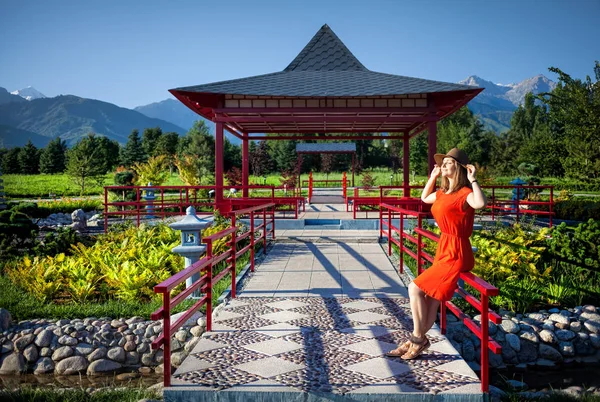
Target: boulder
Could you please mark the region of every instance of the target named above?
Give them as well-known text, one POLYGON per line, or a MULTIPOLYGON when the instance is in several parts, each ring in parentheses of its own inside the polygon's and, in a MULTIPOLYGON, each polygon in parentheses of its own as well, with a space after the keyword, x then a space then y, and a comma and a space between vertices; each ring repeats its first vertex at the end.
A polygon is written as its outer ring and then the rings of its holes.
POLYGON ((55 369, 55 373, 58 375, 70 375, 85 372, 88 366, 88 362, 85 357, 81 356, 73 356, 64 359, 57 363, 55 369))

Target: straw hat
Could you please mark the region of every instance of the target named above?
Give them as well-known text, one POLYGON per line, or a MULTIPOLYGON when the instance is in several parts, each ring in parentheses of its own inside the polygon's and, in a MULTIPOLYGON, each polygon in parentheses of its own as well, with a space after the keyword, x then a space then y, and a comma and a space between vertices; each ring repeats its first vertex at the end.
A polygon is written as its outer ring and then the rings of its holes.
POLYGON ((457 148, 453 148, 446 154, 435 154, 434 157, 436 164, 441 167, 444 158, 449 157, 455 159, 458 163, 464 167, 470 163, 469 159, 465 152, 457 148))

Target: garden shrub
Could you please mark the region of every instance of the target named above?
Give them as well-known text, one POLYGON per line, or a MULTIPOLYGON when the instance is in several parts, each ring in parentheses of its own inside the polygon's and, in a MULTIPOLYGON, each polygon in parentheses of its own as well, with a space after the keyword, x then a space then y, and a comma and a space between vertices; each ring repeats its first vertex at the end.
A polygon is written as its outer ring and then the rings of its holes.
POLYGON ((595 219, 600 220, 600 201, 588 199, 581 199, 572 199, 562 200, 555 203, 554 210, 556 219, 585 221, 589 219, 595 219))
POLYGON ((13 209, 0 212, 0 258, 5 261, 9 258, 13 256, 21 255, 31 248, 35 245, 37 233, 39 229, 31 220, 28 216, 17 209, 13 209))

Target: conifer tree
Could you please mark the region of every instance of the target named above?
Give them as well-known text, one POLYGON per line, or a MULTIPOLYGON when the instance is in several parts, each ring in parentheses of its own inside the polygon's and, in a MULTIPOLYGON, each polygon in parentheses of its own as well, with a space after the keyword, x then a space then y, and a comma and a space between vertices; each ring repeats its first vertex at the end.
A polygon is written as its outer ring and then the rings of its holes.
POLYGON ((144 163, 147 159, 146 155, 142 146, 138 130, 134 129, 130 134, 127 142, 125 146, 122 150, 121 158, 121 164, 127 167, 130 167, 137 162, 144 163))
POLYGON ((29 140, 28 140, 27 144, 21 149, 18 155, 18 162, 20 169, 21 173, 26 174, 35 174, 39 173, 40 153, 37 147, 29 140))
POLYGON ((67 165, 66 172, 81 189, 81 195, 84 194, 86 186, 91 180, 102 187, 106 171, 106 165, 99 139, 93 134, 88 134, 88 136, 83 138, 72 148, 67 153, 67 165))
POLYGON ((58 137, 49 142, 47 146, 41 151, 40 160, 40 172, 47 174, 61 173, 65 171, 66 153, 67 149, 66 142, 58 137))
POLYGON ((18 159, 18 156, 21 150, 21 147, 15 147, 8 150, 4 156, 2 162, 2 170, 4 174, 17 174, 21 172, 18 159))

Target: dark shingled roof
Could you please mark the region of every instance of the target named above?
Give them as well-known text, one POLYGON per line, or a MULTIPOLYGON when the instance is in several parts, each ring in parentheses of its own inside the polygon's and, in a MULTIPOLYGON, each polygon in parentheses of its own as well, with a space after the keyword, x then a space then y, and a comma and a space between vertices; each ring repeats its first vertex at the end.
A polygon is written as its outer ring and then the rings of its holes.
POLYGON ((357 59, 328 26, 324 25, 291 63, 283 71, 274 73, 194 86, 176 88, 172 91, 193 92, 211 94, 228 94, 266 96, 310 97, 349 97, 399 95, 470 90, 477 89, 477 87, 375 72, 369 70, 357 59))

